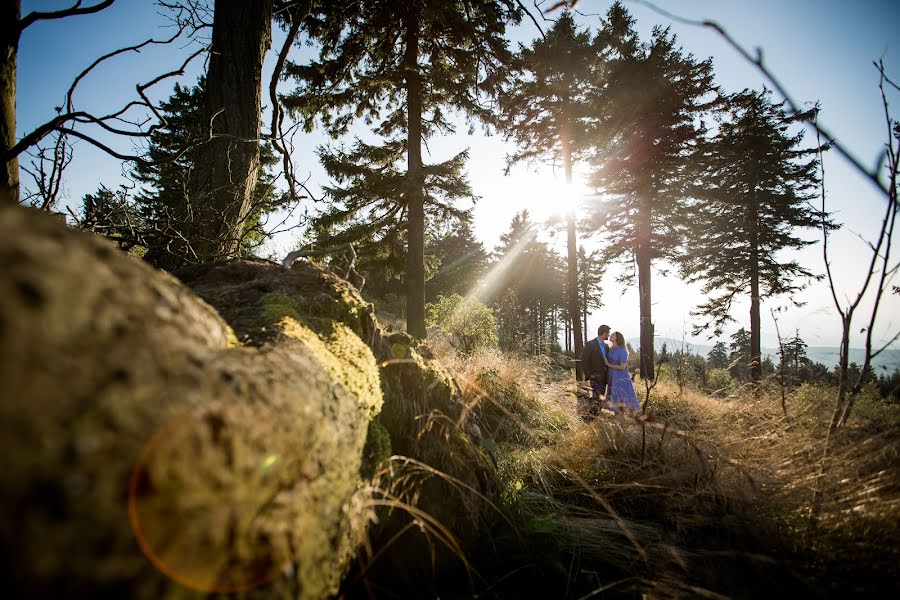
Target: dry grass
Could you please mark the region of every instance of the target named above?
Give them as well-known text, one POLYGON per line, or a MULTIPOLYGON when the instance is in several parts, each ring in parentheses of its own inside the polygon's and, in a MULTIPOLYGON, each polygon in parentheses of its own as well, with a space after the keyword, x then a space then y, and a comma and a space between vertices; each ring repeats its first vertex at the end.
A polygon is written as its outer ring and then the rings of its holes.
POLYGON ((794 392, 788 399, 789 420, 783 416, 777 389, 756 397, 746 392, 723 400, 664 381, 653 391, 648 418, 605 415, 587 424, 578 417, 576 387, 570 374, 554 370, 551 363, 492 351, 461 358, 453 354, 443 357, 457 377, 468 405, 479 414, 487 438, 497 444, 496 457, 506 500, 528 532, 553 537, 555 549, 572 560, 565 575, 567 590, 611 584, 607 576, 588 584, 589 574, 606 569, 609 575, 632 575, 622 589, 641 590, 657 597, 722 593, 739 596, 768 591, 743 565, 751 564, 767 572, 772 586, 782 590, 878 590, 897 575, 900 514, 900 473, 896 440, 900 439, 896 415, 863 415, 837 436, 824 477, 818 477, 825 425, 830 414, 830 390, 794 392), (816 527, 810 527, 809 509, 815 485, 820 487, 825 500, 816 527), (851 584, 854 575, 869 578, 851 584), (885 573, 881 581, 871 573, 885 573))

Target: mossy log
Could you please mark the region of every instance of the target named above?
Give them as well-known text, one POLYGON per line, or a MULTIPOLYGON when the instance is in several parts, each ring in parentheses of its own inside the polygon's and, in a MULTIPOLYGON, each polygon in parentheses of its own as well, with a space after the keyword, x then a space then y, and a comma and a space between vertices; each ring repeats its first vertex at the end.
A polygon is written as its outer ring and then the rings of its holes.
POLYGON ((69 229, 31 210, 0 208, 0 451, 6 458, 0 477, 2 571, 7 593, 15 597, 115 597, 178 598, 244 590, 267 598, 323 597, 335 591, 352 549, 348 541, 348 506, 359 485, 360 462, 369 423, 382 404, 376 359, 360 335, 373 325, 360 298, 318 271, 276 272, 273 265, 236 261, 205 272, 191 272, 200 293, 235 299, 222 316, 175 278, 153 269, 98 238, 69 229), (281 288, 261 290, 250 273, 271 269, 281 288))

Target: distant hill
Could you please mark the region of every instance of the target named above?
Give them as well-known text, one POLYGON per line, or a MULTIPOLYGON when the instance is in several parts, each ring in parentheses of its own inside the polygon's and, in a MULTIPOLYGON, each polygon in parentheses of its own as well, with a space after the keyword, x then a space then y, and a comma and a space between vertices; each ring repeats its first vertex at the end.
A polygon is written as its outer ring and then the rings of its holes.
MULTIPOLYGON (((900 348, 886 350, 872 361, 877 374, 887 374, 900 367, 900 348)), ((807 347, 807 355, 810 360, 820 363, 832 368, 838 364, 839 356, 839 347, 807 347)), ((655 339, 655 347, 658 352, 665 342, 670 352, 680 348, 683 341, 670 338, 660 337, 655 339)), ((691 352, 705 357, 712 348, 712 344, 697 344, 685 342, 685 347, 691 352)), ((850 348, 850 362, 862 363, 864 358, 864 349, 858 348, 850 348)), ((762 355, 771 357, 774 362, 778 363, 778 348, 763 348, 762 355)))

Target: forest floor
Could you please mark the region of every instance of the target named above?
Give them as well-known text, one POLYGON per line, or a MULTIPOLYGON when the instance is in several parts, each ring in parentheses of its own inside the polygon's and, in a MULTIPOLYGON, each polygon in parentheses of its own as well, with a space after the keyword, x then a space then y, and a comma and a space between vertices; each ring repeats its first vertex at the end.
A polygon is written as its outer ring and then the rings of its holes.
MULTIPOLYGON (((645 417, 601 413, 596 419, 585 414, 584 390, 579 390, 570 370, 561 369, 548 359, 515 357, 493 350, 467 356, 437 351, 456 377, 495 463, 502 492, 501 517, 485 532, 477 550, 458 560, 468 576, 440 579, 426 596, 520 598, 665 597, 865 597, 893 595, 900 590, 900 427, 898 407, 860 405, 855 418, 834 438, 823 475, 819 473, 834 390, 809 385, 786 395, 787 419, 783 414, 780 389, 766 390, 758 397, 741 390, 719 399, 688 388, 681 389, 664 373, 651 393, 645 417), (816 488, 822 503, 815 520, 810 515, 816 488)), ((646 391, 639 378, 634 384, 642 401, 646 391)))

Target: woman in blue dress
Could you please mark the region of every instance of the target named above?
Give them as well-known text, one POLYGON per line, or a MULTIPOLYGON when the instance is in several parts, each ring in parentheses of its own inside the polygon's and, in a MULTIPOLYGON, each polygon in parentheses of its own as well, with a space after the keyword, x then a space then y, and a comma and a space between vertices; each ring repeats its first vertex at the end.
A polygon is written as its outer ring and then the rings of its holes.
POLYGON ((617 331, 612 334, 613 346, 607 354, 606 363, 609 370, 609 385, 610 389, 607 399, 608 408, 616 412, 632 411, 637 413, 641 409, 632 382, 630 374, 627 370, 627 361, 628 355, 623 334, 617 331))

